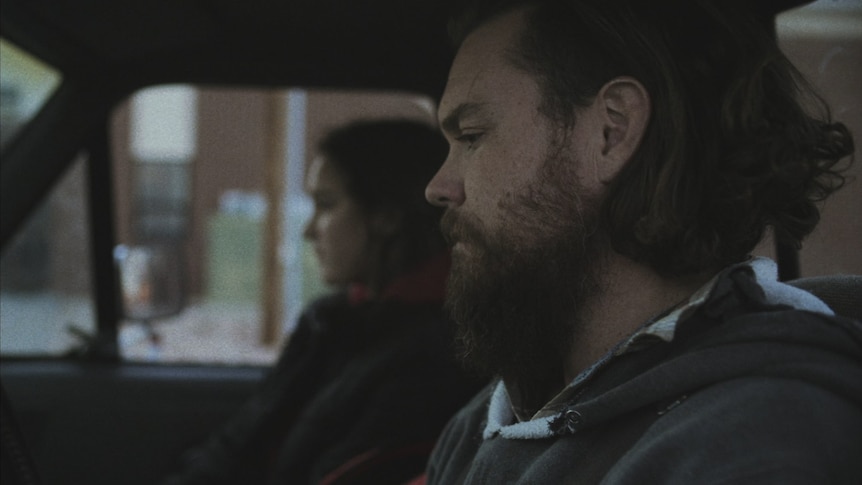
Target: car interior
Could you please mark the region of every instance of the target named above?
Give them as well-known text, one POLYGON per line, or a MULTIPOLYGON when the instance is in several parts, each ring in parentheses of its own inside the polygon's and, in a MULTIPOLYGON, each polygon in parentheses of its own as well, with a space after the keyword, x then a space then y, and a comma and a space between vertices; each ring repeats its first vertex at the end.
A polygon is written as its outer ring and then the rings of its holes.
MULTIPOLYGON (((224 422, 253 392, 289 335, 299 309, 328 288, 318 281, 300 232, 309 205, 302 193, 302 177, 316 139, 330 127, 361 117, 409 117, 435 123, 434 108, 444 88, 454 51, 447 38, 447 20, 457 1, 339 0, 230 1, 222 0, 156 0, 147 2, 4 0, 0 17, 2 48, 2 139, 0 143, 0 242, 3 252, 0 273, 3 483, 147 484, 156 482, 176 466, 182 453, 224 422)), ((862 141, 862 4, 857 0, 759 0, 751 3, 751 13, 773 28, 783 49, 830 103, 834 115, 862 141)), ((777 259, 780 278, 817 295, 838 313, 862 319, 862 169, 857 162, 846 170, 846 186, 824 205, 820 226, 800 249, 766 237, 756 253, 777 259)))

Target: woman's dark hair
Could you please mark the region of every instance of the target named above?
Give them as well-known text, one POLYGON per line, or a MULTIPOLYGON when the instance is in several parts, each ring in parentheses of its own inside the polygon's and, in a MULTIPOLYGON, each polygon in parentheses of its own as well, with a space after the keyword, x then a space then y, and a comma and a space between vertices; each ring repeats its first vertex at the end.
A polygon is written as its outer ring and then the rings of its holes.
POLYGON ((819 221, 818 203, 844 183, 838 162, 854 152, 852 136, 842 123, 832 122, 828 108, 778 48, 763 16, 745 6, 741 0, 627 0, 483 1, 454 23, 453 40, 459 44, 469 32, 489 19, 517 7, 528 7, 526 26, 509 57, 513 65, 530 73, 537 81, 543 94, 541 112, 562 127, 572 127, 579 107, 587 106, 605 83, 620 75, 637 78, 651 95, 652 117, 638 152, 609 185, 601 219, 616 251, 648 264, 661 273, 679 275, 720 267, 744 259, 761 239, 767 227, 772 225, 776 237, 798 247, 819 221))
POLYGON ((336 129, 327 134, 318 146, 319 152, 334 166, 344 178, 349 195, 368 212, 390 211, 400 216, 402 224, 391 245, 399 245, 405 256, 404 266, 409 266, 446 247, 438 227, 442 211, 428 203, 424 196, 425 187, 444 161, 448 150, 445 140, 437 130, 428 124, 409 120, 357 121, 336 129))

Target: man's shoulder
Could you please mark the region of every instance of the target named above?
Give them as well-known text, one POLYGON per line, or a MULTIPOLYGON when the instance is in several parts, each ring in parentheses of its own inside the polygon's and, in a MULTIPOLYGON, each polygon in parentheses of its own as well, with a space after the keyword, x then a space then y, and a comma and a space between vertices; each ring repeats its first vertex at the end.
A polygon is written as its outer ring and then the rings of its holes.
POLYGON ((862 452, 862 408, 845 394, 839 393, 808 380, 764 375, 727 380, 683 396, 653 424, 615 465, 606 478, 607 483, 633 483, 634 478, 643 483, 754 483, 761 479, 785 483, 862 483, 862 471, 854 464, 862 452))
POLYGON ((700 307, 677 325, 673 345, 680 347, 728 346, 736 343, 779 344, 787 348, 818 347, 839 353, 854 354, 862 358, 862 324, 857 320, 833 315, 829 307, 813 295, 803 290, 771 279, 772 274, 764 274, 762 261, 757 260, 750 265, 739 265, 729 268, 717 277, 710 295, 700 307))
POLYGON ((677 337, 672 344, 681 353, 692 353, 707 360, 709 356, 726 356, 731 354, 743 357, 750 357, 764 364, 774 360, 778 366, 782 363, 799 362, 829 366, 844 364, 858 367, 862 361, 862 322, 848 318, 786 307, 777 306, 770 308, 761 308, 715 318, 696 316, 680 325, 677 337))
POLYGON ((766 388, 773 392, 796 393, 795 402, 809 401, 814 409, 820 395, 841 400, 862 409, 862 324, 855 320, 792 308, 774 307, 735 315, 725 320, 704 325, 700 332, 682 336, 671 344, 672 351, 655 369, 657 381, 677 384, 669 385, 678 395, 692 395, 712 392, 714 388, 735 389, 735 393, 723 392, 715 405, 732 402, 740 413, 755 413, 754 404, 775 401, 766 388), (749 382, 758 382, 759 386, 749 387, 749 382))
POLYGON ((607 483, 631 483, 635 479, 648 483, 694 483, 709 479, 711 483, 759 483, 759 479, 787 483, 862 483, 862 471, 849 466, 862 452, 862 325, 859 321, 781 303, 770 302, 751 286, 708 303, 703 310, 679 327, 670 358, 662 362, 661 382, 688 382, 687 389, 676 387, 678 397, 615 465, 608 476, 607 483))

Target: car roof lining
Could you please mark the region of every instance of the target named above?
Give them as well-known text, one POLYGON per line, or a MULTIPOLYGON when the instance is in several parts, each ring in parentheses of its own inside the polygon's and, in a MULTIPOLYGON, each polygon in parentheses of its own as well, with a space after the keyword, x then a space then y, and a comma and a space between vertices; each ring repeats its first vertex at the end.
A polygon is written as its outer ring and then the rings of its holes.
POLYGON ((4 0, 3 35, 62 70, 66 76, 98 79, 101 83, 131 85, 173 82, 323 87, 400 88, 437 96, 441 92, 452 53, 445 38, 445 20, 448 9, 443 2, 404 2, 397 0, 376 0, 359 3, 340 0, 263 1, 231 2, 227 0, 153 0, 133 3, 93 0, 86 3, 51 0, 4 0), (93 17, 93 10, 103 13, 93 17), (18 27, 26 23, 28 30, 18 27))
MULTIPOLYGON (((61 69, 67 77, 100 78, 97 82, 135 88, 149 84, 184 82, 270 86, 351 87, 362 89, 383 89, 398 88, 439 97, 453 53, 445 36, 451 0, 242 0, 150 0, 143 2, 118 2, 111 0, 3 0, 2 35, 61 69)), ((768 18, 782 10, 803 4, 806 0, 762 0, 744 3, 768 18)))

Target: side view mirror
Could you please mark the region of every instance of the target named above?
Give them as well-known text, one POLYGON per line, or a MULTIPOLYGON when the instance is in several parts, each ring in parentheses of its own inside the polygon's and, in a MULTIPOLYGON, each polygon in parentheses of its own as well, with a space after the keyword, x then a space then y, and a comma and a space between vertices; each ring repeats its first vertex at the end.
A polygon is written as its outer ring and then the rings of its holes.
POLYGON ((129 246, 119 245, 114 248, 114 258, 119 275, 121 302, 124 318, 146 324, 156 319, 172 316, 181 312, 186 302, 185 287, 183 280, 183 266, 178 248, 166 245, 129 246))

